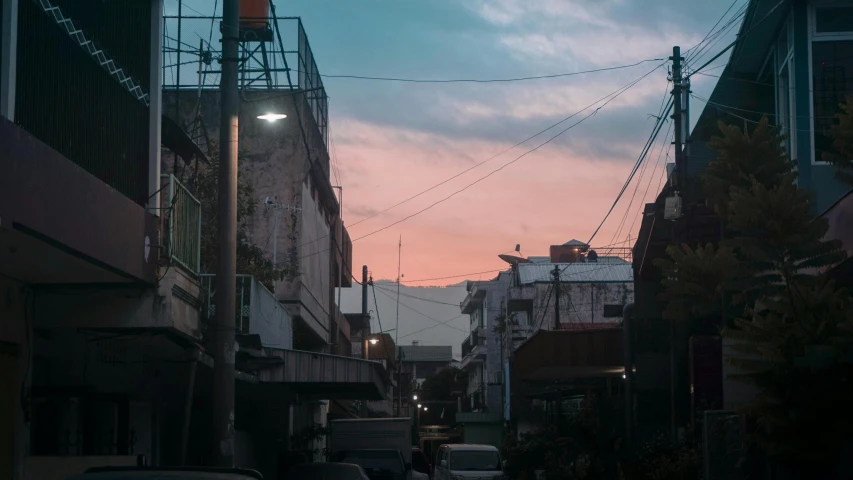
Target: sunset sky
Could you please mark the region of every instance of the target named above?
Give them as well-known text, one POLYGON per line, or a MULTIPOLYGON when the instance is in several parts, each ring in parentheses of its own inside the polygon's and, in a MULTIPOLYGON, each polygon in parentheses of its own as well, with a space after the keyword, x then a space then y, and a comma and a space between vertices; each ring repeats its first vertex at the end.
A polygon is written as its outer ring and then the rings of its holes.
MULTIPOLYGON (((610 207, 648 137, 668 87, 666 66, 660 68, 583 122, 551 142, 451 198, 399 224, 360 239, 442 199, 513 160, 594 111, 594 107, 538 137, 405 204, 360 223, 356 223, 493 156, 652 71, 663 61, 647 61, 629 68, 558 78, 496 83, 410 83, 328 77, 323 80, 329 97, 334 161, 332 183, 344 185, 344 220, 353 239, 354 271, 367 263, 375 278, 396 278, 398 237, 402 236, 404 282, 420 285, 456 283, 464 279, 487 278, 493 274, 470 275, 424 282, 414 281, 504 268, 505 264, 496 257, 520 244, 524 255, 547 254, 548 246, 576 238, 586 242, 610 207)), ((495 79, 558 74, 630 64, 670 56, 673 44, 686 50, 699 42, 732 3, 728 0, 489 0, 301 0, 277 2, 278 16, 301 16, 321 74, 425 79, 495 79)), ((637 235, 641 205, 653 197, 662 177, 665 154, 659 155, 668 124, 648 157, 648 167, 639 174, 592 243, 599 247, 637 235), (635 199, 618 237, 614 237, 639 181, 635 199)), ((707 99, 716 78, 696 75, 693 92, 707 99)), ((693 65, 699 67, 731 41, 738 24, 693 65)), ((210 14, 214 1, 189 0, 192 7, 210 14)), ((693 121, 705 105, 693 100, 693 121)), ((173 12, 178 0, 166 0, 167 9, 173 12)), ((724 64, 725 55, 712 66, 724 64)))

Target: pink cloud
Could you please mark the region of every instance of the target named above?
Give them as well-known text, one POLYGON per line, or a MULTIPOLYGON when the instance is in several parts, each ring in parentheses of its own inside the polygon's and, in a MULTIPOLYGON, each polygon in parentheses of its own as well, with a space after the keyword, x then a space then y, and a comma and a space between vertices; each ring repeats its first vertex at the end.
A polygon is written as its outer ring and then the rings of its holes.
MULTIPOLYGON (((355 268, 368 264, 376 278, 395 278, 397 265, 396 246, 400 234, 404 243, 403 270, 408 279, 443 277, 455 274, 504 268, 505 264, 496 257, 520 243, 525 254, 546 254, 549 245, 564 242, 573 237, 586 240, 611 204, 630 167, 628 163, 587 158, 564 148, 547 146, 450 199, 405 222, 356 242, 353 247, 355 268)), ((355 210, 380 210, 439 182, 471 165, 467 158, 485 159, 510 145, 472 140, 446 140, 434 143, 435 137, 428 133, 376 126, 345 118, 338 118, 335 138, 345 193, 344 218, 353 239, 360 237, 417 211, 455 191, 520 154, 523 150, 514 151, 404 205, 358 225, 352 225, 360 218, 346 214, 355 210)), ((608 244, 624 211, 625 206, 618 207, 593 244, 608 244)), ((643 202, 635 201, 628 224, 643 202)), ((449 284, 456 280, 440 280, 434 284, 449 284)))

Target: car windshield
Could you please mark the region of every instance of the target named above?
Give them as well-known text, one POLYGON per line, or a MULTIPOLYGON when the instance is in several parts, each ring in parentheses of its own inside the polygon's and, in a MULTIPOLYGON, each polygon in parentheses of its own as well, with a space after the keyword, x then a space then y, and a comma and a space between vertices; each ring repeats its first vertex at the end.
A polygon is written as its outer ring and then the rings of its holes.
POLYGON ((449 469, 456 471, 495 471, 500 470, 500 460, 497 451, 452 451, 450 457, 449 469))
POLYGON ((339 461, 343 463, 350 463, 359 465, 366 470, 377 470, 396 474, 403 473, 404 469, 400 454, 394 450, 354 450, 344 452, 339 456, 339 461))

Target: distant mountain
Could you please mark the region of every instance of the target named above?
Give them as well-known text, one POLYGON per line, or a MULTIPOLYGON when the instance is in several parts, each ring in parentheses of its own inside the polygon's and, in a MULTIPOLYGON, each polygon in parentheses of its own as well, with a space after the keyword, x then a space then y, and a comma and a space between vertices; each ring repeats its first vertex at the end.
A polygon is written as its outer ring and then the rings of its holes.
MULTIPOLYGON (((397 308, 397 283, 391 280, 375 280, 375 302, 373 288, 368 287, 368 310, 372 311, 371 325, 374 332, 379 331, 380 321, 383 331, 394 330, 390 333, 395 339, 399 337, 399 345, 409 345, 414 341, 419 341, 421 345, 451 345, 455 359, 461 357, 461 342, 469 335, 469 317, 461 314, 459 305, 465 298, 467 294, 464 283, 445 287, 436 286, 418 287, 400 285, 399 332, 396 328, 397 308)), ((361 298, 362 286, 354 283, 352 287, 341 289, 341 310, 345 313, 357 313, 361 311, 361 298)))

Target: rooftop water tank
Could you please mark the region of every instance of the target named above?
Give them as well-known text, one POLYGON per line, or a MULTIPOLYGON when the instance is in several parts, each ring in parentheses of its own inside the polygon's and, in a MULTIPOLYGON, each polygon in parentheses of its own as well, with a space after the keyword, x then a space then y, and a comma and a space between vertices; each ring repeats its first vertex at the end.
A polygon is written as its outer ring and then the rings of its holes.
POLYGON ((262 29, 266 27, 268 21, 270 9, 270 0, 240 0, 239 6, 240 24, 240 29, 262 29))

